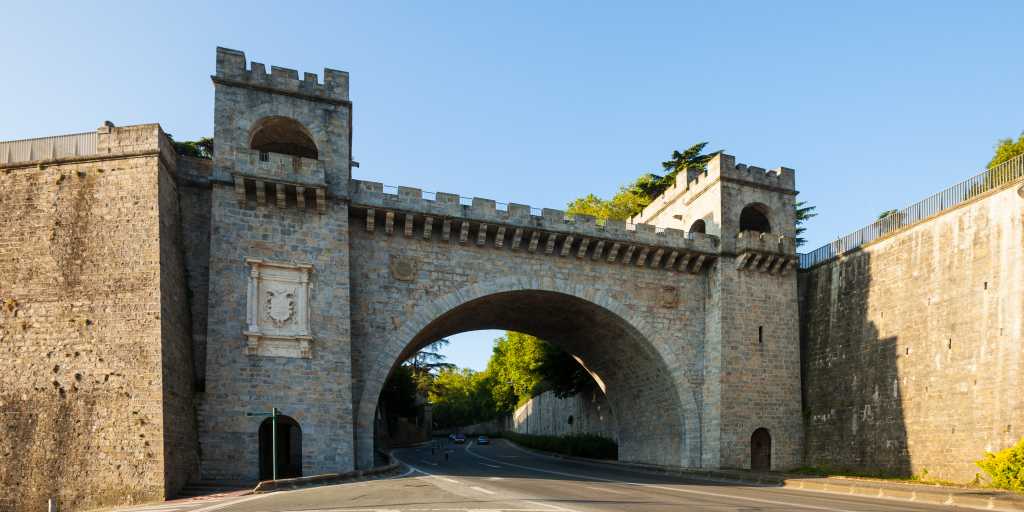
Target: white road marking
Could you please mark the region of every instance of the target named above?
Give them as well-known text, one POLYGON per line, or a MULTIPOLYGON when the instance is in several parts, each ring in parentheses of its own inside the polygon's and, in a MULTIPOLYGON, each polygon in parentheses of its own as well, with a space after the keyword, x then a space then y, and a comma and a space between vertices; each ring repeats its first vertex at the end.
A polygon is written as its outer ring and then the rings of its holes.
POLYGON ((470 488, 477 491, 492 495, 496 493, 495 492, 479 487, 475 486, 471 486, 470 488))
POLYGON ((583 486, 589 489, 616 494, 627 494, 623 491, 620 491, 612 489, 606 487, 590 486, 583 486))
POLYGON ((483 465, 491 468, 500 469, 503 467, 499 465, 495 465, 484 463, 480 463, 483 465))
MULTIPOLYGON (((558 471, 537 468, 506 462, 504 464, 526 470, 563 476, 573 478, 594 480, 653 489, 663 490, 729 499, 748 501, 790 507, 817 510, 840 512, 858 512, 852 510, 803 504, 726 494, 674 487, 625 481, 558 471)), ((478 458, 495 462, 501 462, 473 452, 469 445, 464 450, 469 454, 478 458)), ((542 504, 549 507, 549 504, 542 504)))
MULTIPOLYGON (((517 498, 527 504, 544 507, 549 510, 555 510, 561 512, 579 512, 579 511, 550 504, 539 501, 546 498, 517 498)), ((439 476, 414 466, 409 463, 404 463, 415 471, 431 477, 428 481, 438 479, 453 483, 459 484, 461 482, 439 476)), ((526 512, 530 509, 496 509, 499 510, 505 510, 522 512, 526 512)), ((474 487, 473 489, 482 491, 488 493, 494 494, 493 492, 474 487)), ((468 512, 479 509, 473 509, 464 509, 468 512)), ((392 456, 397 460, 402 461, 396 457, 392 456)), ((466 449, 468 452, 468 444, 466 449)))
POLYGON ((116 509, 116 512, 174 512, 179 510, 183 510, 182 505, 173 505, 175 506, 152 507, 140 508, 136 508, 116 509))
POLYGON ((252 501, 268 497, 277 493, 266 493, 264 494, 258 494, 249 496, 239 499, 202 508, 192 510, 191 512, 210 512, 224 508, 233 505, 245 502, 252 501))

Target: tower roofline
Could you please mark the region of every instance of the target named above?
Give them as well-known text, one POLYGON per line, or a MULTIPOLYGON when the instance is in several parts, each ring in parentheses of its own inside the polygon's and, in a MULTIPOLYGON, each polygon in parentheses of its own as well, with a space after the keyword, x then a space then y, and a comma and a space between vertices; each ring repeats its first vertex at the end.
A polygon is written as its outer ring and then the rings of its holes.
POLYGON ((272 65, 268 74, 264 64, 252 61, 247 67, 245 52, 226 48, 218 47, 216 53, 216 74, 211 77, 215 84, 223 84, 300 97, 304 99, 349 105, 349 73, 324 67, 322 83, 316 73, 305 72, 301 81, 297 70, 272 65))

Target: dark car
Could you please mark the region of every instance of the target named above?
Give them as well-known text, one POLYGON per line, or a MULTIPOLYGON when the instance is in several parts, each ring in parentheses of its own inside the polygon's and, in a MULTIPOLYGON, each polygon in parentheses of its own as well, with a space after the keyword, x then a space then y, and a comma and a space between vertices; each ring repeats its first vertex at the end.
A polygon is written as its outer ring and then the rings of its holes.
POLYGON ((458 444, 462 444, 466 442, 466 436, 463 434, 455 434, 453 438, 453 441, 458 444))
POLYGON ((477 441, 477 445, 489 445, 490 443, 489 438, 486 436, 482 435, 478 437, 477 441))

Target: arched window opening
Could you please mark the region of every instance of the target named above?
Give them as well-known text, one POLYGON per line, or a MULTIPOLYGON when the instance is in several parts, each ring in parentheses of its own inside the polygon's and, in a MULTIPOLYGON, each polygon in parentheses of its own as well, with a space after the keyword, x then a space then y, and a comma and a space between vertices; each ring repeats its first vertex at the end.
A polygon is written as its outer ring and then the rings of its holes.
POLYGON ((706 234, 706 223, 704 219, 699 219, 694 221, 690 227, 689 232, 692 233, 697 233, 706 234))
POLYGON ((740 220, 740 232, 747 231, 755 231, 763 233, 771 233, 771 226, 768 217, 769 211, 767 207, 761 204, 752 204, 747 206, 741 211, 740 220))
POLYGON ((251 134, 249 148, 261 152, 261 161, 264 157, 262 153, 276 153, 313 159, 318 159, 318 149, 311 135, 303 125, 291 118, 279 116, 271 116, 257 122, 251 134))
MULTIPOLYGON (((290 478, 302 476, 302 433, 299 424, 291 417, 280 415, 276 418, 277 458, 277 479, 290 478)), ((269 480, 273 478, 273 433, 274 427, 272 418, 266 418, 259 427, 259 454, 260 480, 269 480)))
POLYGON ((751 437, 751 470, 756 471, 771 471, 771 460, 772 442, 770 432, 765 428, 758 428, 753 433, 751 437))

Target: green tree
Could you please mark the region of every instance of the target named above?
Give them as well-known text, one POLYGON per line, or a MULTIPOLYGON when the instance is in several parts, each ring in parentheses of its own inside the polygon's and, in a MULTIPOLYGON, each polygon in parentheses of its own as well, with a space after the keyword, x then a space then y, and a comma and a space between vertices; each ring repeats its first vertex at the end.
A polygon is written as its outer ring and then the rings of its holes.
POLYGON ((995 148, 995 152, 987 167, 990 168, 994 167, 1024 153, 1024 132, 1022 132, 1015 142, 1012 138, 1000 139, 995 148))
POLYGON ((670 159, 661 163, 665 175, 646 173, 627 185, 620 187, 617 193, 610 199, 603 199, 591 193, 568 203, 567 213, 571 215, 584 214, 607 220, 625 220, 640 213, 650 202, 673 184, 678 173, 705 170, 707 163, 716 153, 704 154, 703 152, 708 143, 702 142, 693 145, 683 151, 673 151, 670 159))
POLYGON ((417 416, 417 384, 411 368, 405 365, 399 365, 389 376, 381 392, 380 406, 387 421, 389 432, 394 432, 399 417, 411 418, 417 416))
POLYGON ((180 155, 206 159, 211 159, 213 156, 214 146, 214 142, 213 138, 207 137, 203 137, 196 141, 175 141, 172 135, 168 133, 167 136, 172 142, 176 152, 180 155))
POLYGON ((440 370, 449 369, 456 369, 455 365, 446 361, 446 357, 440 351, 449 345, 450 341, 446 339, 440 339, 429 344, 403 363, 410 367, 420 395, 427 395, 436 375, 440 370))
POLYGON ((435 424, 440 428, 463 426, 495 418, 500 412, 493 399, 491 391, 493 379, 485 372, 475 372, 469 369, 453 369, 448 368, 440 370, 434 381, 430 394, 430 399, 433 405, 432 411, 435 424))
POLYGON ((539 371, 543 363, 547 348, 546 343, 536 337, 508 330, 505 335, 495 340, 493 351, 487 367, 487 372, 492 380, 491 392, 496 405, 501 412, 509 412, 540 392, 540 386, 543 380, 539 371))
POLYGON ((802 236, 806 231, 805 223, 817 215, 815 206, 808 205, 806 201, 798 201, 794 203, 795 213, 795 243, 797 247, 801 247, 806 243, 806 239, 802 236))

